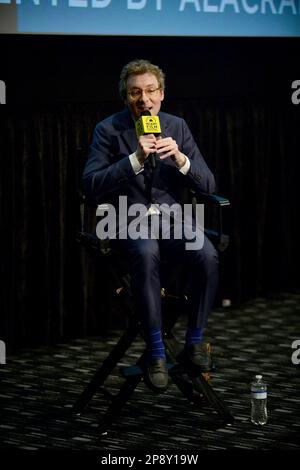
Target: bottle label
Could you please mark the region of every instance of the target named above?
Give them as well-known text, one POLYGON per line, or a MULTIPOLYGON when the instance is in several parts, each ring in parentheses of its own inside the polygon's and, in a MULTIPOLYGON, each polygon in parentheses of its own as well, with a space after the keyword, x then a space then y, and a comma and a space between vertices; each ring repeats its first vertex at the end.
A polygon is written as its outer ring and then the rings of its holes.
POLYGON ((251 393, 251 397, 254 399, 266 399, 267 397, 267 392, 265 391, 252 391, 251 393))

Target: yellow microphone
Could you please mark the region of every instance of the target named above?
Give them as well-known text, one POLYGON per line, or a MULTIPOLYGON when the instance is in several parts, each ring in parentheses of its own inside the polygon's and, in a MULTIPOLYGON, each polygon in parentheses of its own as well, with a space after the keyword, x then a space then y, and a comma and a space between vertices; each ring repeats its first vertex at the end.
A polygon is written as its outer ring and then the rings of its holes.
MULTIPOLYGON (((159 117, 151 115, 150 111, 144 111, 139 118, 135 123, 136 131, 138 138, 142 135, 153 134, 157 134, 157 135, 161 134, 161 130, 159 117)), ((155 168, 156 164, 156 153, 150 153, 148 158, 149 158, 150 167, 155 168)))

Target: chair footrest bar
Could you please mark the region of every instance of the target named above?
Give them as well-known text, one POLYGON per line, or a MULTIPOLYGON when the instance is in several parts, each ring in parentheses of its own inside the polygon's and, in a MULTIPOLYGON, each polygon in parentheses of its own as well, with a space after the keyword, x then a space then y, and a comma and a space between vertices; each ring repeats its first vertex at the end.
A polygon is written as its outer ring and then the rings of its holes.
MULTIPOLYGON (((134 365, 132 366, 125 366, 120 368, 121 375, 125 378, 134 377, 134 376, 143 375, 143 371, 141 367, 134 365)), ((174 365, 167 363, 166 366, 168 370, 172 369, 174 366, 174 365)))

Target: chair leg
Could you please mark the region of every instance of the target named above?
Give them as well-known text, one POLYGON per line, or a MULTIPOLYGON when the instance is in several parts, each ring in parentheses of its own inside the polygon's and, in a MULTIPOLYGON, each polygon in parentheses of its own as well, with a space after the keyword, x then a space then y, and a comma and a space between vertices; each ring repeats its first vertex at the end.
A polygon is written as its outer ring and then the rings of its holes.
MULTIPOLYGON (((218 413, 224 422, 229 425, 234 422, 234 418, 222 400, 218 396, 213 388, 198 369, 193 367, 183 366, 180 374, 176 369, 170 374, 173 381, 177 386, 185 397, 191 402, 195 402, 195 397, 193 397, 193 390, 196 390, 201 395, 203 395, 210 404, 218 413), (191 380, 191 384, 181 375, 185 372, 191 380)), ((180 349, 180 345, 170 330, 164 340, 166 348, 167 354, 173 362, 177 355, 180 349)))
POLYGON ((135 339, 139 332, 139 326, 136 324, 131 324, 127 329, 111 352, 97 371, 85 389, 79 397, 73 407, 72 412, 79 415, 90 401, 99 388, 104 382, 113 370, 117 364, 121 359, 127 350, 135 339))
POLYGON ((202 373, 197 372, 190 369, 186 371, 192 382, 194 389, 204 396, 210 404, 218 413, 226 425, 231 425, 235 421, 233 416, 224 403, 218 396, 214 389, 209 383, 203 376, 202 373))
POLYGON ((180 374, 176 371, 174 371, 171 369, 169 373, 170 377, 172 381, 178 388, 189 402, 190 403, 194 403, 195 401, 194 390, 193 385, 180 374))
POLYGON ((142 375, 137 375, 131 377, 126 380, 117 394, 114 398, 108 409, 103 417, 100 422, 98 428, 101 434, 105 434, 109 429, 113 423, 120 415, 122 410, 138 385, 142 378, 142 375))
MULTIPOLYGON (((123 408, 126 404, 143 377, 142 373, 137 373, 128 377, 122 386, 117 394, 113 399, 108 409, 103 417, 100 422, 98 428, 101 434, 105 434, 113 423, 120 415, 123 408)), ((145 351, 137 362, 136 364, 137 370, 142 369, 145 361, 145 351)))

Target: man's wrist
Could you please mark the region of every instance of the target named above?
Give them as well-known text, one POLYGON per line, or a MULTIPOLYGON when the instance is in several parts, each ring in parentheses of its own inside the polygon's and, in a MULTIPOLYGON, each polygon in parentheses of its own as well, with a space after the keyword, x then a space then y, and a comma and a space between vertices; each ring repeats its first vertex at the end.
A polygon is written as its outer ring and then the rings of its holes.
POLYGON ((184 165, 182 165, 179 169, 179 170, 182 174, 186 175, 190 169, 191 164, 189 159, 188 157, 184 155, 185 157, 185 161, 184 165))
POLYGON ((179 169, 180 169, 186 164, 187 158, 184 154, 180 153, 177 157, 177 159, 175 156, 175 163, 178 168, 179 169))
POLYGON ((136 154, 137 161, 138 161, 142 168, 144 165, 144 163, 145 159, 139 155, 136 154))

